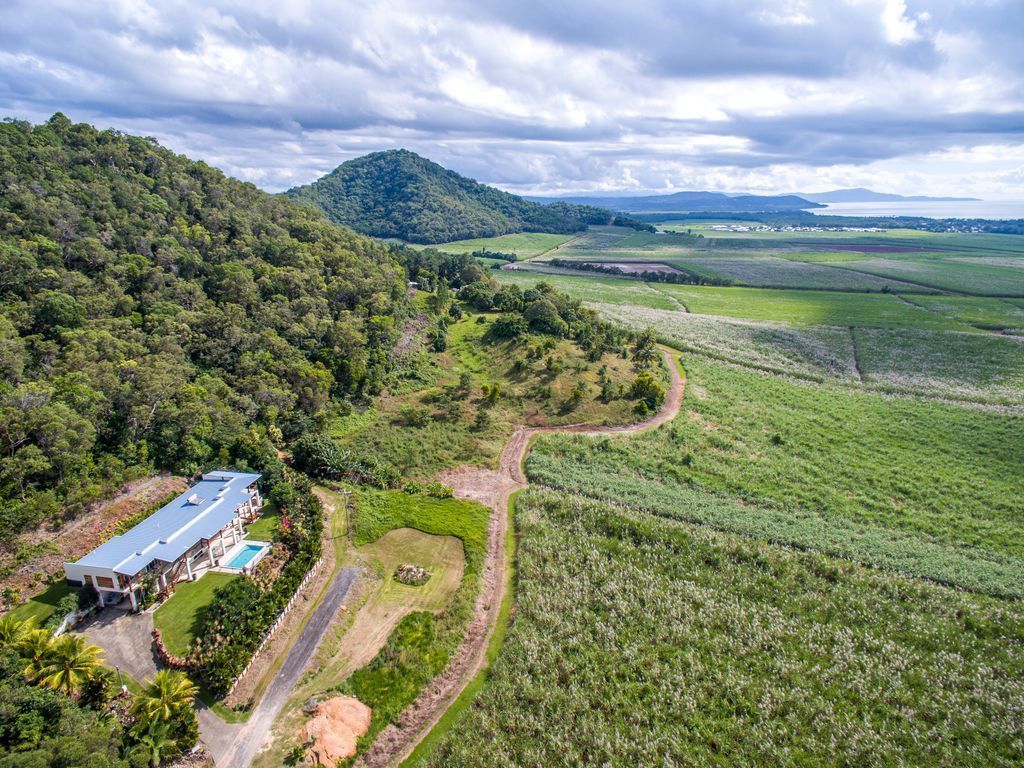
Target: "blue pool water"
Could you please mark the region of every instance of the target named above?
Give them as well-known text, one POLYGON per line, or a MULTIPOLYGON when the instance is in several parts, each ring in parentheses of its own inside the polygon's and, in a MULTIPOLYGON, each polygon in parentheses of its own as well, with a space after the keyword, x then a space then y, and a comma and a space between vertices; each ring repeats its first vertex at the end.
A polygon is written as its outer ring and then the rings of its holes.
POLYGON ((263 548, 264 544, 248 544, 232 558, 227 565, 227 567, 240 569, 246 566, 263 548))

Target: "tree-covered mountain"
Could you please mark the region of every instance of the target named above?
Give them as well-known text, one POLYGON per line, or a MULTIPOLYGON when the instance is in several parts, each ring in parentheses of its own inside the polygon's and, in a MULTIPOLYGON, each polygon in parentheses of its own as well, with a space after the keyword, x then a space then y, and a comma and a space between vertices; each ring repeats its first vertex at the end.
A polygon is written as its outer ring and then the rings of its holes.
POLYGON ((527 231, 569 233, 583 230, 590 224, 616 223, 647 229, 645 225, 616 216, 607 208, 558 202, 544 205, 471 180, 407 150, 390 150, 371 154, 342 163, 333 171, 309 185, 293 188, 285 194, 293 199, 316 205, 333 221, 369 235, 425 244, 527 231))
POLYGON ((751 212, 794 211, 824 207, 820 204, 794 195, 763 196, 759 195, 728 195, 721 193, 701 191, 684 191, 665 195, 596 197, 590 196, 575 196, 556 198, 530 198, 537 201, 561 200, 571 204, 590 206, 602 206, 613 210, 629 213, 642 213, 661 212, 672 213, 695 212, 751 212))
POLYGON ((317 212, 164 149, 153 140, 72 123, 60 113, 41 126, 18 121, 0 124, 0 447, 0 540, 41 519, 74 512, 129 478, 163 467, 183 474, 234 460, 244 443, 273 432, 297 433, 322 416, 331 399, 357 396, 380 387, 405 307, 405 275, 388 246, 336 227, 317 212))

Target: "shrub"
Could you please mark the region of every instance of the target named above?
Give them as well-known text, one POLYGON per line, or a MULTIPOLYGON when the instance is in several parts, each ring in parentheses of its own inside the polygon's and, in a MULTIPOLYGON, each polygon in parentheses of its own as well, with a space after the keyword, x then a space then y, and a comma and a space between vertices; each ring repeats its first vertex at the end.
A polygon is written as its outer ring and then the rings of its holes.
POLYGON ((436 481, 432 481, 426 485, 425 490, 426 494, 432 497, 439 498, 452 498, 454 494, 452 487, 436 481))
POLYGON ((399 419, 400 423, 406 426, 413 427, 423 427, 430 423, 431 419, 430 413, 427 409, 420 406, 412 405, 405 405, 400 409, 399 419))
POLYGON ((502 315, 496 319, 489 330, 489 334, 493 337, 503 339, 517 338, 525 335, 528 329, 527 323, 522 317, 515 315, 502 315))
POLYGON ((482 281, 477 281, 463 287, 460 292, 459 297, 479 311, 488 311, 494 306, 495 292, 493 288, 489 283, 482 281))
POLYGON ((635 378, 630 386, 629 395, 631 399, 640 399, 646 406, 648 411, 653 411, 661 406, 665 398, 665 391, 661 384, 648 372, 643 372, 635 378))
POLYGON ((549 299, 543 298, 529 305, 523 312, 523 317, 531 330, 540 333, 545 333, 555 336, 564 336, 569 331, 566 323, 561 317, 555 305, 549 299))

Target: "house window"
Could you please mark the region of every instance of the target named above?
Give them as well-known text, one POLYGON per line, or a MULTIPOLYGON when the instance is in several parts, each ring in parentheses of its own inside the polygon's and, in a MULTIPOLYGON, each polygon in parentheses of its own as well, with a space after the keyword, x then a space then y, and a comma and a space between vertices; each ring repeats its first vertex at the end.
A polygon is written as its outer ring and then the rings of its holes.
POLYGON ((97 587, 101 588, 110 589, 114 589, 115 587, 112 577, 100 576, 95 577, 97 587))

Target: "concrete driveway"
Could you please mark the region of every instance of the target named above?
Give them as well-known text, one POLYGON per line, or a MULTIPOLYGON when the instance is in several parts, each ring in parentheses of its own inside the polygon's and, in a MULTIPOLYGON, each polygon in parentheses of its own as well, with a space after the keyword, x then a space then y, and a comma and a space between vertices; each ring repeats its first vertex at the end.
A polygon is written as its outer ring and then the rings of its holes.
POLYGON ((80 629, 88 641, 102 648, 108 665, 117 667, 141 683, 153 677, 159 668, 152 640, 153 621, 152 614, 146 612, 135 614, 108 607, 89 619, 80 629))

